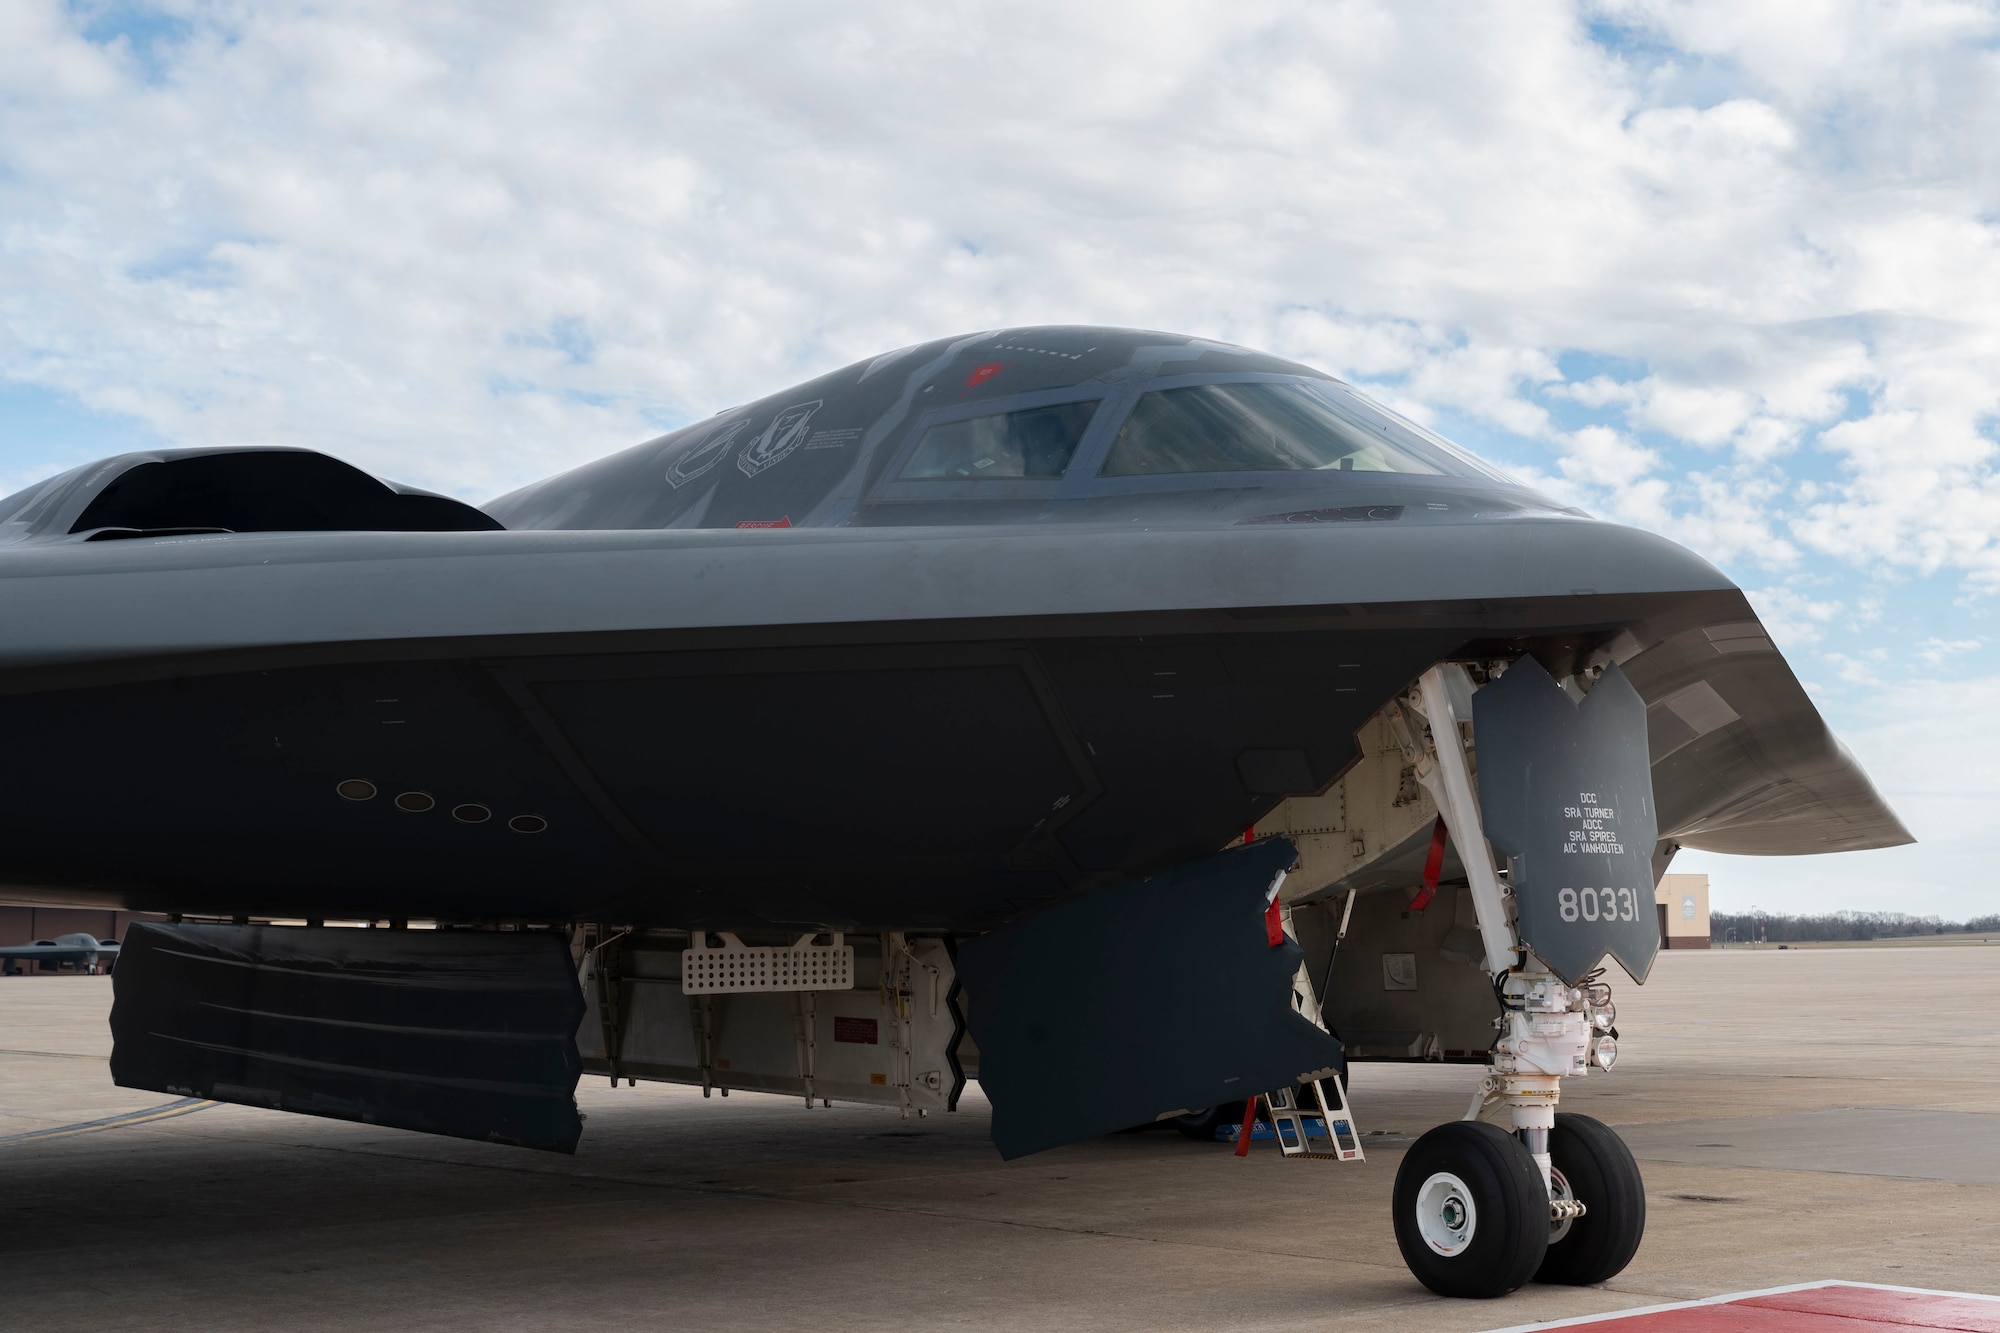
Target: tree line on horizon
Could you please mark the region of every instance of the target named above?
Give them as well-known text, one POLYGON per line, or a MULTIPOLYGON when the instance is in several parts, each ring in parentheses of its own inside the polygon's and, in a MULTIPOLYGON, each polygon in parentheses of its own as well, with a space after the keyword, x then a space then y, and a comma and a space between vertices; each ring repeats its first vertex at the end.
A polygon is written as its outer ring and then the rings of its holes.
POLYGON ((1773 942, 1800 942, 1862 940, 1956 934, 2000 933, 2000 914, 1991 914, 1954 922, 1935 916, 1916 916, 1904 913, 1844 911, 1824 914, 1763 913, 1753 911, 1742 913, 1710 913, 1712 942, 1766 940, 1773 942))

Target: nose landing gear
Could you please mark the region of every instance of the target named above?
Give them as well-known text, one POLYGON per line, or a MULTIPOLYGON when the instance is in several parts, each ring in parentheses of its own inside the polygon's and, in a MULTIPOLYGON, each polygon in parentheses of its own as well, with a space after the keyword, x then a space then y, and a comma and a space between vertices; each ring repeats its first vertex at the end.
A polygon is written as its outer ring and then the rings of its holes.
MULTIPOLYGON (((1397 1174, 1393 1226, 1411 1273, 1436 1293, 1460 1297, 1498 1297, 1530 1280, 1578 1285, 1605 1281, 1626 1267, 1638 1249, 1645 1223, 1643 1184, 1631 1152, 1609 1128, 1590 1117, 1556 1112, 1562 1079, 1610 1069, 1616 1058, 1615 1008, 1597 972, 1570 967, 1574 985, 1552 969, 1522 933, 1522 896, 1532 888, 1517 872, 1502 886, 1485 834, 1469 751, 1473 681, 1460 664, 1442 664, 1425 673, 1405 710, 1404 745, 1417 779, 1432 793, 1466 870, 1486 957, 1502 1009, 1488 1073, 1465 1120, 1433 1129, 1412 1146, 1397 1174), (1478 1118, 1493 1103, 1505 1103, 1514 1134, 1478 1118)), ((1610 799, 1585 790, 1590 815, 1576 840, 1596 852, 1617 816, 1610 799)), ((1623 750, 1607 741, 1606 754, 1645 761, 1643 706, 1634 694, 1626 703, 1639 711, 1623 750)), ((1610 946, 1578 925, 1587 941, 1569 952, 1600 961, 1610 946)), ((1488 755, 1487 775, 1527 768, 1496 753, 1488 755)), ((1558 911, 1559 921, 1600 920, 1599 897, 1592 897, 1589 913, 1558 911)), ((1644 843, 1654 839, 1650 813, 1644 822, 1644 843)), ((1589 736, 1580 732, 1574 749, 1586 753, 1589 736)), ((1636 910, 1602 919, 1637 921, 1636 910)), ((1545 692, 1564 699, 1544 674, 1545 692)), ((1599 718, 1622 706, 1614 696, 1599 718)))

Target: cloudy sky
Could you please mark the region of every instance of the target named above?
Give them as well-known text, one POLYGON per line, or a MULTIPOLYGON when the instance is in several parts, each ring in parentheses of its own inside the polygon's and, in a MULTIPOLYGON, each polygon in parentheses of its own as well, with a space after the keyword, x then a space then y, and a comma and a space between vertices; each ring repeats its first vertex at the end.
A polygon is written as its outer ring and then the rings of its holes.
POLYGON ((1005 324, 1075 321, 1152 326, 1260 346, 1343 374, 1575 504, 1671 535, 1719 564, 1748 590, 1811 692, 1923 841, 1914 849, 1782 861, 1687 855, 1676 867, 1712 873, 1719 907, 2000 912, 1990 835, 2000 824, 2000 471, 2000 5, 1929 0, 1371 2, 755 4, 111 4, 0 0, 0 493, 91 457, 145 444, 297 443, 475 501, 820 371, 920 339, 1005 324))

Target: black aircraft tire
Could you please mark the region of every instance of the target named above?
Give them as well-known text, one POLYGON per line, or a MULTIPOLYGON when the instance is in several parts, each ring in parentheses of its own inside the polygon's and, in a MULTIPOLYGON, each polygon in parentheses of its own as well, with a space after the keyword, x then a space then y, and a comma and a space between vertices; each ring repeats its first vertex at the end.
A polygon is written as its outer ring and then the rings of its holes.
POLYGON ((1549 1237, 1547 1194, 1536 1161, 1516 1138, 1496 1126, 1478 1121, 1458 1121, 1439 1126, 1422 1136, 1406 1153, 1394 1184, 1393 1222, 1399 1248, 1413 1275, 1431 1290, 1446 1297, 1489 1298, 1507 1294, 1527 1282, 1542 1264, 1549 1237))
POLYGON ((1643 1182, 1633 1154, 1614 1131, 1594 1118, 1578 1114, 1558 1113, 1549 1140, 1552 1165, 1567 1182, 1573 1195, 1586 1205, 1585 1215, 1573 1221, 1561 1239, 1552 1241, 1535 1278, 1544 1284, 1587 1285, 1606 1281, 1624 1269, 1635 1255, 1644 1234, 1646 1212, 1643 1182))
POLYGON ((1224 1125, 1241 1123, 1245 1108, 1243 1100, 1210 1107, 1197 1109, 1173 1118, 1172 1123, 1181 1134, 1200 1141, 1214 1142, 1216 1130, 1224 1125))

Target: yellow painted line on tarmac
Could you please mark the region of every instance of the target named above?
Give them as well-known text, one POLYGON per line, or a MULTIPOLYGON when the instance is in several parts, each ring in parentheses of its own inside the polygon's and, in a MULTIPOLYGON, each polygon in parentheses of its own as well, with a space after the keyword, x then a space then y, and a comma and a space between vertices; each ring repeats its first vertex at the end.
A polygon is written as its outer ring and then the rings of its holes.
POLYGON ((216 1101, 187 1097, 155 1107, 103 1119, 0 1137, 0 1147, 50 1141, 87 1134, 148 1124, 188 1114, 218 1105, 216 1101))

